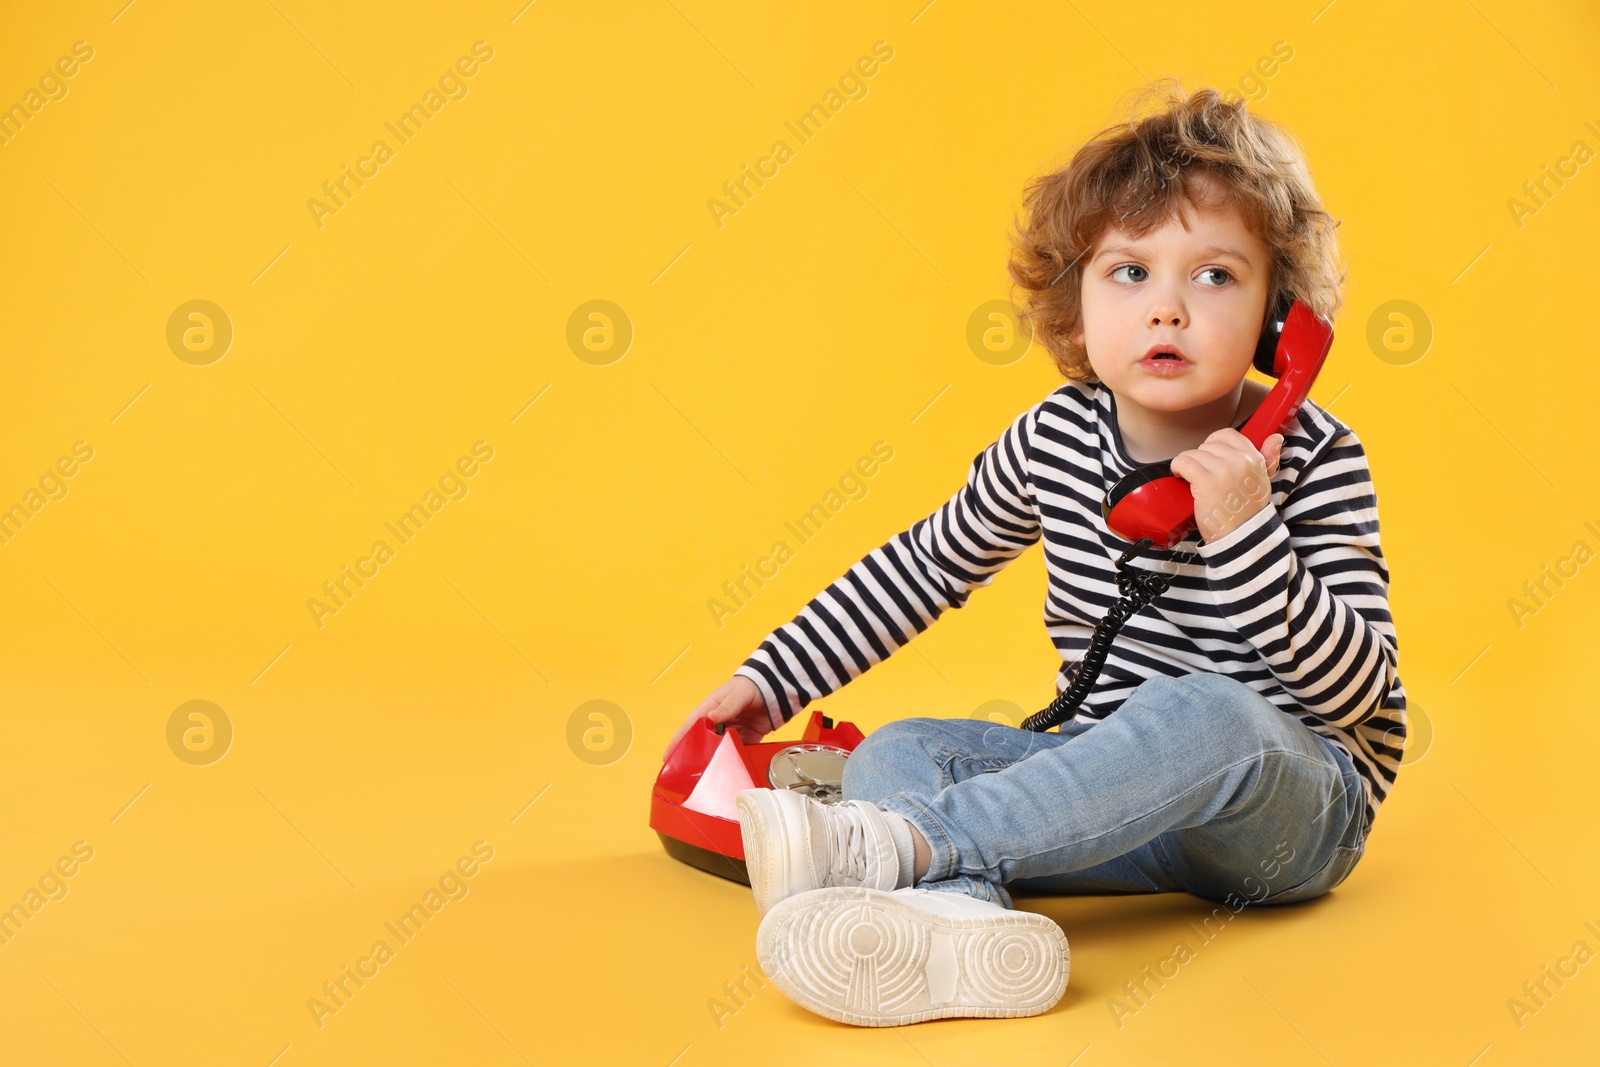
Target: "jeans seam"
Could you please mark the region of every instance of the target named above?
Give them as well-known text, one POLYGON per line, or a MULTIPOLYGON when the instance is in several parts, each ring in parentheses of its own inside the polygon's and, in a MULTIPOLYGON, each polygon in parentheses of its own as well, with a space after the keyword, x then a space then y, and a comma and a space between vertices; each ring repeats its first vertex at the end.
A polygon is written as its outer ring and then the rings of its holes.
MULTIPOLYGON (((1356 853, 1356 861, 1351 863, 1351 871, 1362 856, 1360 850, 1352 846, 1335 845, 1327 861, 1308 877, 1293 885, 1269 894, 1255 903, 1262 905, 1269 905, 1284 902, 1283 898, 1305 888, 1324 876, 1340 858, 1342 852, 1356 853)), ((1344 878, 1351 872, 1346 871, 1344 878)))
MULTIPOLYGON (((1163 873, 1172 882, 1177 883, 1181 881, 1174 869, 1172 858, 1167 849, 1165 832, 1152 839, 1156 860, 1163 873)), ((1145 878, 1146 882, 1151 882, 1148 876, 1139 870, 1140 875, 1145 878)), ((1162 887, 1156 886, 1152 882, 1152 888, 1159 890, 1162 887)))
MULTIPOLYGON (((992 757, 975 756, 957 749, 941 748, 936 757, 936 761, 943 771, 947 771, 956 759, 963 759, 980 766, 986 766, 1003 767, 1013 765, 1021 761, 1011 758, 1002 756, 992 757)), ((950 784, 954 784, 953 775, 947 774, 952 780, 950 784)))

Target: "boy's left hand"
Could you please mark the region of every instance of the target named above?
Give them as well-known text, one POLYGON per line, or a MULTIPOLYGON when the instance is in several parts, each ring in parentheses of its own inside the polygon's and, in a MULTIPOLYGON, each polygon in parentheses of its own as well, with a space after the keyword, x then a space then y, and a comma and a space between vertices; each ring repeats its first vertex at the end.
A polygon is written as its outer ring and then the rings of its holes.
POLYGON ((1194 498, 1197 528, 1202 539, 1208 543, 1221 538, 1244 523, 1271 502, 1271 481, 1277 470, 1284 435, 1276 433, 1268 437, 1263 450, 1258 450, 1238 429, 1224 428, 1214 432, 1198 448, 1182 452, 1170 461, 1171 472, 1189 483, 1194 498))

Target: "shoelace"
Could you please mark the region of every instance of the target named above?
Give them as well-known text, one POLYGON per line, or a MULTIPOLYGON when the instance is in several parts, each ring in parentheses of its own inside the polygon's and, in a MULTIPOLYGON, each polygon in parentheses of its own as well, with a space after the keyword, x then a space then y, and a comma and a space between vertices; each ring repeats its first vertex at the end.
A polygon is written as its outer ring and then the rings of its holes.
POLYGON ((861 814, 848 807, 834 806, 828 814, 831 822, 832 852, 829 875, 829 881, 835 884, 860 884, 866 877, 866 831, 861 814))

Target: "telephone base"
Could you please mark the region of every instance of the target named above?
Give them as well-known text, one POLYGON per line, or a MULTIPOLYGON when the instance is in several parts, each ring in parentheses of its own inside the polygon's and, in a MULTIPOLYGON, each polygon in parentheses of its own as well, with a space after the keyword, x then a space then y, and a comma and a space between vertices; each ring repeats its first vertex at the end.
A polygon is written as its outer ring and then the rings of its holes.
MULTIPOLYGON (((745 745, 736 731, 702 718, 697 726, 686 731, 668 755, 651 791, 649 822, 670 857, 723 878, 749 886, 740 826, 735 803, 737 792, 748 787, 773 788, 775 781, 788 787, 821 790, 823 782, 809 775, 819 773, 816 758, 836 759, 853 751, 865 736, 850 722, 835 722, 814 708, 799 741, 772 741, 745 745), (796 749, 809 750, 792 759, 796 749)), ((836 793, 839 782, 830 780, 828 793, 836 793)))
POLYGON ((678 840, 658 830, 657 834, 668 856, 709 873, 746 886, 750 885, 746 862, 742 859, 738 859, 704 848, 697 847, 678 840))

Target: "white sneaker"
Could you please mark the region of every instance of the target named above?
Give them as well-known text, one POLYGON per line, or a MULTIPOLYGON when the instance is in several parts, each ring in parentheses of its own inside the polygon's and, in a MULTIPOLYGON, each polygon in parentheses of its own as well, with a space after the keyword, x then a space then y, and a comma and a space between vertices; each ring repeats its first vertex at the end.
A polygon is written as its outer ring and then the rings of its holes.
POLYGON ((843 887, 812 890, 779 902, 758 926, 757 951, 762 972, 792 1001, 822 1016, 861 1026, 892 1026, 950 1017, 1006 1018, 1036 1015, 1049 1010, 1063 995, 1069 976, 1069 949, 1061 927, 1043 915, 1013 910, 961 893, 908 888, 891 891, 843 887))
POLYGON ((735 798, 748 874, 758 913, 764 915, 776 902, 802 892, 830 886, 864 886, 888 891, 900 884, 899 860, 888 822, 888 813, 862 800, 851 800, 829 805, 790 789, 755 788, 741 791, 735 798))

